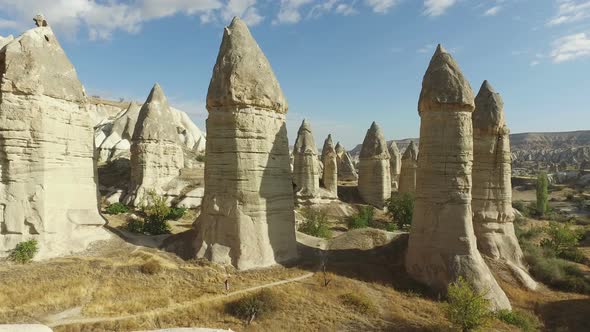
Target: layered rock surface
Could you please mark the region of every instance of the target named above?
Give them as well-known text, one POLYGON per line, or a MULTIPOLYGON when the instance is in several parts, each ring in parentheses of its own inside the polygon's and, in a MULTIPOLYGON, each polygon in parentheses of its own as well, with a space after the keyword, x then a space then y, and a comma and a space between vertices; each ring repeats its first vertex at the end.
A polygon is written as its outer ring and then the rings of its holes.
POLYGON ((195 245, 197 257, 205 257, 217 263, 230 264, 241 270, 264 267, 294 259, 297 255, 295 233, 294 202, 285 117, 288 108, 287 103, 269 63, 244 23, 235 17, 230 26, 226 27, 209 88, 207 99, 208 118, 207 123, 207 141, 205 175, 205 194, 201 214, 194 225, 197 235, 195 245))
POLYGON ((331 135, 328 135, 324 143, 321 156, 323 167, 322 181, 325 189, 337 197, 338 187, 338 168, 337 155, 336 151, 331 135))
POLYGON ((488 82, 484 81, 475 100, 475 110, 473 114, 473 141, 474 147, 472 203, 474 228, 479 250, 482 254, 497 260, 505 261, 513 270, 526 287, 535 289, 536 284, 527 273, 523 260, 523 254, 515 234, 514 225, 515 214, 512 205, 511 164, 509 130, 505 122, 502 98, 491 86, 488 82))
POLYGON ((388 145, 388 149, 390 157, 390 169, 392 186, 392 190, 397 191, 399 188, 399 178, 400 176, 402 163, 401 162, 401 155, 397 145, 395 141, 391 141, 388 145))
POLYGON ((167 100, 160 86, 156 83, 146 101, 140 109, 131 140, 131 156, 130 160, 131 168, 131 182, 125 203, 139 206, 147 197, 147 192, 154 191, 159 194, 163 194, 167 189, 168 184, 176 177, 180 175, 180 171, 184 166, 184 156, 176 132, 176 128, 170 120, 172 116, 167 100))
POLYGON ((0 52, 0 255, 5 254, 19 242, 30 239, 37 239, 40 251, 36 258, 51 257, 82 250, 93 240, 105 239, 109 237, 102 227, 104 220, 99 214, 95 167, 93 159, 93 128, 91 120, 84 107, 86 96, 75 70, 50 27, 45 26, 29 30, 14 40, 7 43, 0 52))
POLYGON ((511 309, 509 300, 497 283, 478 250, 472 220, 471 197, 471 175, 473 155, 472 113, 474 109, 474 99, 472 90, 453 58, 439 45, 431 61, 424 77, 419 101, 418 110, 421 117, 420 140, 420 155, 418 166, 415 206, 406 259, 406 267, 409 274, 417 280, 440 292, 444 292, 449 283, 463 277, 488 299, 494 309, 511 309))
POLYGON ((338 181, 358 181, 358 175, 352 159, 348 153, 340 143, 338 142, 335 147, 337 155, 338 171, 338 181))
POLYGON ((297 196, 303 198, 319 196, 319 182, 320 178, 319 171, 320 170, 317 150, 309 122, 304 119, 298 131, 293 153, 294 158, 293 171, 293 181, 297 196))
POLYGON ((411 141, 404 153, 401 163, 401 169, 399 183, 399 187, 398 191, 401 193, 414 193, 416 189, 416 179, 418 163, 418 156, 415 145, 413 141, 411 141))
POLYGON ((366 134, 363 144, 363 147, 360 154, 358 180, 358 190, 361 197, 366 203, 376 207, 381 208, 385 205, 385 201, 391 197, 391 185, 390 158, 387 145, 380 127, 374 121, 366 134))

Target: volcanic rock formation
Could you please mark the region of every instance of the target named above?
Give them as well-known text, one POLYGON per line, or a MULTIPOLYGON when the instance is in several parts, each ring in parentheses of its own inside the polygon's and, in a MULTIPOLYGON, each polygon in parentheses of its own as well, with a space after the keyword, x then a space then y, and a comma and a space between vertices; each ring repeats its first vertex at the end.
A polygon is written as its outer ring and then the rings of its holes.
POLYGON ((407 251, 406 266, 408 273, 417 280, 440 292, 444 292, 449 284, 462 276, 489 300, 494 309, 511 309, 509 300, 494 278, 478 250, 473 228, 471 204, 471 172, 473 156, 472 113, 474 109, 474 97, 470 86, 452 57, 439 45, 424 76, 418 109, 421 118, 420 139, 420 156, 418 163, 415 207, 407 251))
POLYGON ((388 151, 390 156, 390 169, 392 186, 392 190, 397 191, 399 188, 399 179, 402 165, 401 160, 401 155, 397 145, 395 141, 391 141, 388 147, 388 151))
POLYGON ((358 190, 361 197, 366 203, 376 207, 381 208, 385 205, 385 201, 391 197, 391 185, 390 158, 387 145, 381 129, 375 122, 373 122, 365 137, 360 155, 359 162, 358 190))
POLYGON ((321 156, 323 167, 322 181, 325 189, 331 193, 335 196, 337 196, 338 186, 338 175, 337 154, 332 139, 331 135, 328 135, 324 143, 321 156))
POLYGON ((398 191, 401 193, 414 193, 416 189, 416 176, 418 164, 418 157, 415 144, 412 140, 404 153, 401 163, 401 172, 399 182, 399 187, 398 191))
POLYGON ((339 142, 338 142, 335 147, 337 155, 338 171, 338 181, 358 181, 358 176, 354 164, 350 156, 339 142))
POLYGON ((317 150, 309 122, 304 119, 298 131, 293 152, 294 157, 293 174, 293 181, 297 196, 303 198, 316 197, 319 193, 319 162, 317 150))
POLYGON ((166 186, 176 177, 180 174, 180 170, 184 167, 184 158, 175 127, 170 120, 172 116, 167 100, 160 86, 155 84, 146 101, 140 109, 131 141, 131 183, 125 202, 138 207, 147 197, 146 194, 152 190, 161 195, 167 190, 166 186))
POLYGON ((243 22, 238 18, 234 18, 230 25, 226 27, 208 91, 207 104, 208 109, 205 178, 205 194, 201 213, 194 225, 197 235, 195 245, 197 257, 205 257, 217 263, 230 264, 241 270, 264 267, 294 259, 297 255, 295 233, 294 202, 289 157, 289 148, 285 120, 288 108, 286 100, 267 59, 243 22))
POLYGON ((515 218, 512 202, 511 169, 511 158, 509 136, 509 130, 505 123, 502 98, 491 86, 488 81, 484 81, 475 100, 475 110, 473 114, 473 146, 474 153, 472 177, 473 181, 472 198, 473 220, 478 249, 483 254, 494 259, 504 261, 509 265, 525 286, 534 289, 537 285, 530 277, 523 262, 523 254, 515 234, 513 222, 515 218))
POLYGON ((99 215, 95 167, 93 159, 93 128, 91 120, 84 107, 86 96, 75 70, 50 27, 42 26, 27 31, 17 38, 7 43, 0 52, 0 255, 4 254, 22 240, 37 239, 40 251, 36 258, 56 256, 82 250, 93 240, 105 239, 110 236, 101 228, 105 220, 99 215))

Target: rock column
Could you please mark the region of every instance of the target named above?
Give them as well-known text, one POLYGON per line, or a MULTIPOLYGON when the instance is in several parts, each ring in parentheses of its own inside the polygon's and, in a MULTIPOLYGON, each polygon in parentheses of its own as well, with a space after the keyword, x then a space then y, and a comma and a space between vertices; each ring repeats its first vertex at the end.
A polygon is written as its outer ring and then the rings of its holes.
POLYGON ((472 203, 474 228, 479 250, 482 254, 497 260, 502 260, 508 264, 525 286, 532 289, 536 288, 536 283, 530 277, 523 262, 523 254, 515 234, 513 222, 515 218, 512 202, 511 169, 511 156, 508 127, 506 126, 501 96, 494 90, 488 82, 484 81, 475 100, 475 110, 473 114, 474 147, 472 203))
POLYGON ((131 182, 126 202, 135 206, 141 205, 147 198, 146 194, 152 190, 161 195, 166 191, 168 183, 180 174, 180 170, 184 167, 184 156, 175 126, 171 120, 172 114, 166 98, 160 86, 155 84, 139 113, 133 134, 130 151, 131 155, 130 161, 131 167, 131 182))
POLYGON ((391 197, 391 186, 390 159, 386 141, 380 128, 375 122, 373 122, 365 137, 360 155, 359 164, 359 173, 358 188, 360 196, 366 203, 379 208, 383 208, 386 200, 391 197))
POLYGON ((50 27, 45 25, 27 31, 17 38, 9 41, 0 51, 0 256, 4 256, 21 241, 37 239, 40 250, 36 258, 58 256, 85 249, 91 241, 109 238, 108 234, 101 227, 105 221, 99 214, 96 169, 94 161, 94 135, 92 121, 85 109, 86 96, 75 70, 50 27))
POLYGON ((205 193, 201 213, 194 225, 197 235, 195 240, 196 256, 207 258, 217 263, 230 264, 241 270, 265 267, 294 259, 297 255, 295 233, 294 202, 291 171, 289 161, 289 148, 285 119, 288 108, 286 100, 267 59, 264 55, 245 24, 239 18, 234 18, 230 26, 226 27, 208 91, 207 104, 208 109, 205 174, 205 193))
POLYGON ((354 164, 350 156, 339 142, 338 142, 335 147, 337 155, 338 168, 338 181, 358 181, 358 176, 354 164))
POLYGON ((328 135, 324 143, 322 150, 323 176, 322 178, 324 186, 327 190, 335 196, 337 196, 338 186, 338 173, 337 156, 334 144, 333 143, 331 135, 328 135))
POLYGON ((417 280, 440 292, 444 292, 449 284, 461 276, 469 282, 490 301, 494 309, 511 309, 508 298, 499 286, 477 249, 475 234, 473 228, 471 202, 471 173, 473 157, 472 113, 474 109, 474 100, 471 88, 453 58, 439 45, 424 76, 418 109, 421 118, 420 139, 420 156, 418 163, 415 206, 406 259, 406 267, 409 274, 417 280))
POLYGON ((398 147, 395 141, 392 141, 388 148, 390 156, 390 168, 392 187, 393 192, 399 190, 399 180, 401 169, 401 155, 399 151, 398 147))
POLYGON ((303 120, 298 132, 293 152, 294 158, 293 175, 293 179, 298 197, 307 198, 314 197, 319 194, 319 169, 320 169, 317 149, 309 123, 307 120, 303 120))
POLYGON ((416 176, 418 164, 418 154, 415 145, 412 140, 409 145, 406 149, 403 156, 401 164, 401 172, 399 182, 399 193, 409 193, 414 194, 416 189, 416 176))

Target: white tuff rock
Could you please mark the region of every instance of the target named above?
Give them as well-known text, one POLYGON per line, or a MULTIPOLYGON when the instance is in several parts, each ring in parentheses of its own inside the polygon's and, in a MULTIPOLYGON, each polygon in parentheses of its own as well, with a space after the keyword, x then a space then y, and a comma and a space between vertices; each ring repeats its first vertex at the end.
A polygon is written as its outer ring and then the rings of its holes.
POLYGON ((409 193, 413 194, 416 189, 416 176, 418 164, 418 154, 416 150, 416 146, 412 140, 404 153, 401 163, 401 170, 399 182, 399 193, 409 193))
POLYGON ((381 129, 374 121, 366 134, 363 144, 359 159, 358 190, 361 197, 366 203, 379 208, 383 208, 386 200, 391 197, 391 185, 390 158, 387 145, 381 129))
POLYGON ((337 154, 332 139, 331 135, 328 135, 323 145, 321 159, 322 157, 323 170, 322 181, 326 190, 333 194, 335 196, 337 196, 338 188, 338 169, 337 154))

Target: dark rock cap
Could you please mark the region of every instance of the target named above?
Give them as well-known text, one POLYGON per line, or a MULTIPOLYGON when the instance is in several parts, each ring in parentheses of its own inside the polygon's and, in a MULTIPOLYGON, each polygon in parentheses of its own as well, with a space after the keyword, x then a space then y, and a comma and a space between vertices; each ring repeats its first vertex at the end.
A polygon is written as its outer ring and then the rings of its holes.
POLYGON ((473 114, 473 127, 476 129, 489 129, 498 128, 504 126, 505 118, 504 120, 503 101, 499 93, 496 92, 486 79, 482 85, 475 99, 475 110, 473 114))
POLYGON ((307 154, 317 154, 317 150, 309 122, 305 119, 304 119, 298 131, 298 135, 296 139, 294 149, 294 153, 307 154))
POLYGON ((360 154, 360 158, 374 158, 389 159, 389 153, 387 148, 387 144, 384 137, 383 133, 380 127, 374 121, 367 132, 362 147, 360 154))

